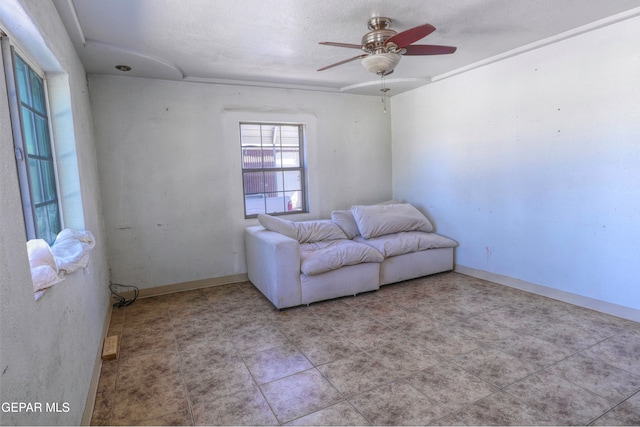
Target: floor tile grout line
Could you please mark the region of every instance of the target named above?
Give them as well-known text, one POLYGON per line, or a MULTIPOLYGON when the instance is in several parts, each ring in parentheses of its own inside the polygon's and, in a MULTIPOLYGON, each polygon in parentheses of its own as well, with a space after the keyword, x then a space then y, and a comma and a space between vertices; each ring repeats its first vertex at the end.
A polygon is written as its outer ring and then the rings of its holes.
MULTIPOLYGON (((451 411, 439 405, 438 406, 444 409, 447 412, 442 417, 438 417, 429 421, 430 425, 440 420, 455 414, 473 405, 479 401, 484 399, 502 390, 493 390, 490 394, 486 395, 467 403, 462 406, 455 409, 455 410, 451 411)), ((406 383, 419 393, 431 400, 429 397, 413 386, 409 383, 406 383)), ((495 386, 480 378, 475 377, 491 385, 494 389, 495 386)))
POLYGON ((193 410, 193 406, 187 385, 185 375, 184 359, 183 359, 178 342, 177 336, 176 336, 174 328, 174 320, 172 315, 170 315, 171 334, 173 339, 176 355, 179 362, 179 368, 182 386, 184 395, 187 402, 187 406, 189 415, 191 421, 191 425, 195 426, 195 415, 193 410))
MULTIPOLYGON (((592 421, 586 425, 593 425, 594 422, 603 417, 609 413, 613 412, 614 410, 622 405, 629 399, 639 393, 640 393, 640 390, 638 390, 628 398, 624 399, 610 408, 602 414, 595 418, 591 420, 592 421)), ((640 418, 640 412, 632 411, 637 413, 640 418)))
MULTIPOLYGON (((546 371, 550 367, 555 365, 556 363, 541 368, 540 369, 510 383, 502 387, 500 387, 499 392, 503 392, 507 394, 513 398, 519 401, 527 406, 531 407, 531 406, 528 400, 524 400, 520 397, 513 394, 506 389, 513 385, 532 377, 537 375, 541 372, 546 371)), ((566 381, 590 394, 593 394, 604 399, 607 398, 600 396, 596 393, 570 381, 554 374, 550 374, 562 380, 566 381)), ((596 420, 601 417, 608 412, 609 412, 614 408, 610 408, 598 416, 589 423, 585 423, 588 425, 592 423, 596 420)), ((618 406, 622 403, 628 399, 623 399, 625 400, 614 406, 618 406)), ((567 358, 571 357, 578 353, 576 353, 571 356, 568 356, 567 358)))
MULTIPOLYGON (((118 380, 120 376, 121 350, 123 333, 124 329, 124 325, 127 319, 126 313, 127 315, 126 307, 122 307, 123 311, 121 317, 122 315, 121 323, 119 327, 119 336, 121 337, 118 341, 118 351, 117 353, 120 357, 116 357, 116 361, 115 376, 114 384, 112 392, 113 393, 109 413, 109 421, 110 425, 114 425, 115 417, 115 408, 116 400, 118 389, 118 380)), ((113 316, 113 310, 111 315, 113 316)))
MULTIPOLYGON (((510 383, 500 387, 484 379, 469 371, 463 366, 456 364, 454 360, 450 361, 466 372, 498 389, 492 393, 503 392, 508 394, 512 397, 530 407, 528 401, 514 395, 505 389, 511 386, 522 381, 532 377, 564 361, 581 353, 598 344, 611 338, 612 337, 608 337, 582 350, 577 351, 568 355, 562 359, 555 362, 549 365, 545 365, 521 378, 517 379, 510 383)), ((599 395, 593 391, 585 388, 582 386, 555 374, 550 374, 570 383, 573 385, 582 389, 589 393, 605 399, 607 398, 599 395)), ((614 409, 612 407, 590 422, 591 423, 614 409)), ((615 406, 619 406, 631 397, 627 397, 615 406)), ((494 349, 510 356, 512 356, 499 349, 494 349)), ((459 412, 462 408, 458 408, 455 412, 451 413, 459 412)), ((485 398, 489 396, 485 396, 482 398, 477 400, 476 402, 485 398)), ((472 406, 472 402, 464 407, 472 406)), ((604 361, 607 365, 612 366, 607 363, 604 361)))
MULTIPOLYGON (((283 378, 297 374, 299 372, 293 373, 289 375, 266 383, 260 384, 256 378, 254 374, 249 367, 246 360, 245 355, 242 355, 239 351, 239 355, 245 367, 249 373, 256 387, 261 394, 264 400, 267 404, 273 415, 276 420, 278 421, 279 425, 283 425, 283 424, 278 417, 271 403, 265 394, 262 388, 262 385, 271 383, 271 382, 279 380, 283 378)), ((292 344, 295 348, 295 344, 284 334, 290 344, 292 344)), ((260 351, 266 351, 277 347, 273 347, 260 351)), ((300 351, 299 350, 296 346, 296 350, 300 351)), ((279 329, 278 330, 282 333, 279 329)), ((305 371, 300 371, 301 372, 305 371)))
MULTIPOLYGON (((561 363, 568 359, 579 355, 604 342, 609 340, 615 336, 619 335, 623 332, 617 334, 603 339, 593 344, 586 348, 579 350, 574 353, 544 368, 544 369, 548 369, 561 363)), ((609 367, 621 370, 631 375, 640 376, 640 375, 630 372, 624 369, 611 364, 607 361, 597 356, 596 355, 597 360, 602 363, 609 367)), ((596 395, 605 399, 610 399, 606 396, 602 396, 594 391, 584 388, 583 386, 563 377, 555 375, 564 380, 591 393, 596 395)), ((640 392, 640 388, 639 386, 635 393, 632 394, 633 397, 636 393, 640 392)), ((623 399, 618 405, 622 403, 632 396, 628 397, 623 399)), ((585 355, 583 356, 589 358, 589 356, 585 355)))
POLYGON ((246 363, 242 357, 241 355, 242 359, 246 369, 247 369, 252 377, 252 378, 257 389, 262 396, 273 416, 278 422, 279 425, 283 425, 281 421, 279 420, 273 407, 271 403, 267 398, 267 397, 263 391, 261 385, 259 384, 258 383, 253 375, 246 365, 246 363))
MULTIPOLYGON (((554 366, 568 359, 588 350, 597 345, 612 338, 621 334, 627 333, 628 329, 632 332, 636 331, 626 325, 625 325, 615 333, 606 337, 601 340, 597 342, 592 344, 588 347, 573 351, 569 354, 562 358, 553 362, 554 363, 540 365, 540 368, 524 377, 527 378, 537 374, 554 366)), ((286 336, 289 343, 291 343, 294 347, 298 351, 310 362, 308 358, 304 352, 295 344, 290 336, 286 334, 283 330, 279 328, 275 321, 273 322, 275 327, 285 336, 286 336)), ((185 379, 183 366, 184 366, 181 354, 176 347, 177 353, 180 359, 181 375, 182 381, 185 388, 185 396, 189 399, 188 393, 184 384, 185 379)), ((563 377, 556 375, 554 375, 584 390, 593 394, 598 394, 580 385, 568 380, 563 377)), ((251 294, 255 294, 255 292, 250 292, 248 286, 236 286, 240 291, 245 293, 246 295, 251 296, 251 294)), ((384 324, 384 323, 379 320, 377 316, 374 315, 372 311, 367 311, 367 317, 372 320, 384 324)), ((596 355, 595 357, 600 361, 608 366, 628 372, 625 369, 609 364, 606 360, 602 359, 596 355)), ((625 399, 621 400, 618 404, 610 408, 605 414, 612 411, 615 408, 623 403, 636 393, 634 393, 625 399)), ((473 314, 469 316, 465 316, 465 318, 472 318, 483 314, 486 312, 472 312, 468 312, 473 314)), ((352 340, 348 338, 341 332, 334 327, 332 329, 348 340, 353 344, 356 345, 352 340)), ((415 310, 410 307, 402 306, 398 306, 403 310, 407 311, 411 311, 418 312, 415 310)), ((407 336, 404 331, 395 330, 394 328, 389 328, 403 336, 407 336)), ((510 386, 514 383, 523 380, 521 379, 514 382, 504 386, 498 390, 504 391, 503 389, 510 386)), ((229 336, 229 329, 225 327, 223 330, 228 338, 229 336)), ((174 342, 174 346, 177 346, 177 338, 174 332, 173 338, 174 342)), ((486 348, 491 348, 491 343, 497 340, 493 340, 483 344, 489 346, 486 348)), ((257 386, 257 382, 252 372, 249 370, 250 373, 254 382, 257 386)), ((357 304, 351 306, 355 307, 366 303, 366 301, 362 301, 357 304)), ((314 312, 313 315, 322 317, 320 312, 314 312)), ((243 357, 243 362, 246 369, 248 369, 248 364, 247 366, 246 361, 243 357)), ((193 414, 190 406, 191 417, 193 423, 196 420, 193 418, 193 414)), ((313 368, 317 369, 321 364, 318 365, 312 364, 312 370, 313 368)), ((116 370, 116 386, 114 386, 114 393, 117 386, 117 368, 116 370)), ((543 338, 541 339, 545 341, 555 345, 555 343, 547 340, 543 338)), ((393 298, 386 302, 393 304, 393 298)), ((366 350, 358 346, 358 348, 366 353, 366 350)), ((111 412, 113 417, 113 405, 111 405, 111 412)), ((375 302, 380 296, 380 294, 377 294, 375 302)), ((468 338, 473 339, 473 336, 466 335, 468 338)), ((393 294, 389 294, 385 296, 393 297, 393 294)), ((344 399, 346 400, 353 406, 349 400, 350 399, 344 399)), ((258 387, 262 394, 262 389, 258 386, 258 387)), ((344 302, 347 304, 354 301, 344 302)), ((484 342, 479 341, 480 345, 484 342)), ((564 317, 567 317, 571 314, 568 314, 564 317)), ((272 414, 274 409, 270 408, 272 412, 272 414)), ((501 351, 500 349, 496 349, 497 351, 501 351)), ((439 363, 443 363, 442 359, 439 363)), ((364 418, 368 420, 367 416, 364 418)), ((337 401, 332 404, 338 403, 337 401)), ((389 327, 387 324, 385 327, 389 327)), ((531 336, 535 337, 535 335, 531 335, 531 336)), ((531 299, 533 302, 534 298, 531 299)), ((604 397, 603 395, 599 397, 604 397)), ((466 405, 470 406, 471 404, 466 405)), ((324 376, 325 375, 320 372, 324 376)), ((394 379, 390 380, 393 381, 394 379)))

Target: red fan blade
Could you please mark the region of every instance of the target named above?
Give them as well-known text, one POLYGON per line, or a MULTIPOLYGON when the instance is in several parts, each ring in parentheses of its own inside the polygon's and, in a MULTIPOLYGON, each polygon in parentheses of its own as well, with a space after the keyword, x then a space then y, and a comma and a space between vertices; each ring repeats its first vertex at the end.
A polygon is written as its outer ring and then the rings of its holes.
POLYGON ((452 46, 432 45, 411 45, 404 48, 406 51, 403 55, 433 55, 450 54, 455 52, 457 48, 452 46))
POLYGON ((318 44, 324 45, 340 47, 351 48, 361 49, 361 45, 351 44, 344 43, 328 42, 321 42, 318 44))
POLYGON ((369 54, 362 54, 336 63, 326 66, 317 70, 317 71, 321 71, 340 65, 359 59, 366 57, 369 54))
POLYGON ((389 38, 385 43, 392 43, 396 44, 400 48, 404 48, 417 41, 425 37, 435 31, 437 29, 435 27, 429 24, 425 24, 403 31, 389 38))

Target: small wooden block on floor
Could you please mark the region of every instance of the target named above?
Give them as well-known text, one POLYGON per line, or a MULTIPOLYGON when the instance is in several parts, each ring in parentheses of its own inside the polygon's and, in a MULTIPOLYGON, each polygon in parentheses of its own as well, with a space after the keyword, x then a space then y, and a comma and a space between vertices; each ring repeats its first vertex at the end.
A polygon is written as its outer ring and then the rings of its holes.
POLYGON ((116 359, 118 355, 118 340, 120 336, 116 335, 106 337, 104 342, 102 356, 102 360, 109 360, 116 359))

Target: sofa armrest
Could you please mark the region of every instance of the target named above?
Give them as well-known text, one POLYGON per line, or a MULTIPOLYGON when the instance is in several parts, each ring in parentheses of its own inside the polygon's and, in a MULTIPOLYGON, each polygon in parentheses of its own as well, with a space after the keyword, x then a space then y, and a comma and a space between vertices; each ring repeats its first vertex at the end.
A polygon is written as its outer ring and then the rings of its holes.
POLYGON ((253 226, 245 228, 245 240, 247 267, 249 280, 279 309, 289 307, 297 306, 302 304, 302 298, 300 278, 300 247, 298 241, 276 232, 267 230, 261 226, 253 226))

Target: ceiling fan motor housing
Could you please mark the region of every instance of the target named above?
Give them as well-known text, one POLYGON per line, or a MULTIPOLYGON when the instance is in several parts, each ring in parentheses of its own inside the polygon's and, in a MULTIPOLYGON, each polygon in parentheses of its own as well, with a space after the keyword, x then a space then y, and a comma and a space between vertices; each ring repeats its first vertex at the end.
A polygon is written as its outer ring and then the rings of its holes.
POLYGON ((364 35, 361 41, 362 49, 369 53, 376 54, 385 53, 390 51, 395 52, 397 47, 394 43, 385 45, 385 41, 396 34, 397 32, 388 28, 391 23, 391 19, 384 17, 374 17, 369 20, 368 27, 371 31, 364 35))

